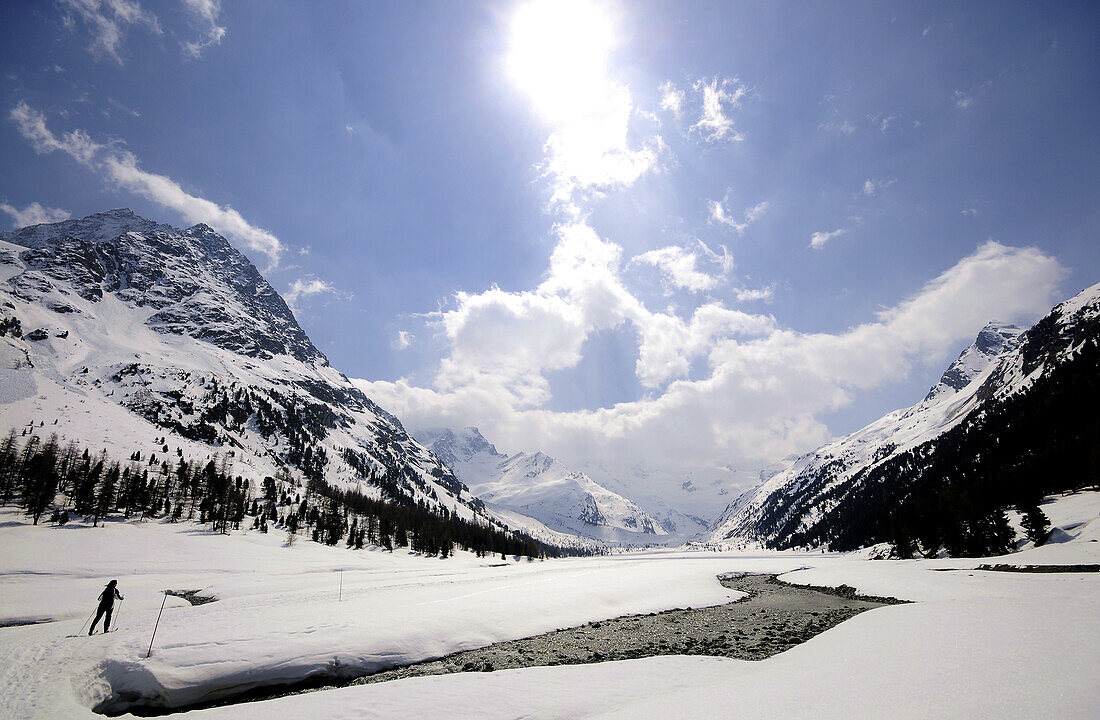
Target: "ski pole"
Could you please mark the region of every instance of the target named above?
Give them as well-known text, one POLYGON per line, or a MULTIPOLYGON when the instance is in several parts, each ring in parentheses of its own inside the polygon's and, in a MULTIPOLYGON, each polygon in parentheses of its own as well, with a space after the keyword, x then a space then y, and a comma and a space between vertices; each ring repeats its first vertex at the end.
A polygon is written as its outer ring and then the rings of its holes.
MULTIPOLYGON (((117 630, 119 622, 119 618, 121 614, 121 608, 124 599, 120 598, 119 603, 118 610, 114 617, 114 621, 115 629, 117 630)), ((104 631, 106 632, 110 632, 110 629, 104 631)))
POLYGON ((147 658, 151 656, 151 651, 155 637, 156 632, 159 625, 159 621, 161 617, 166 600, 167 596, 167 590, 164 591, 164 596, 162 600, 162 605, 158 613, 158 617, 151 638, 149 648, 147 654, 147 658))
POLYGON ((82 624, 81 628, 78 634, 83 634, 85 628, 91 620, 97 610, 93 610, 86 620, 84 624, 82 624))

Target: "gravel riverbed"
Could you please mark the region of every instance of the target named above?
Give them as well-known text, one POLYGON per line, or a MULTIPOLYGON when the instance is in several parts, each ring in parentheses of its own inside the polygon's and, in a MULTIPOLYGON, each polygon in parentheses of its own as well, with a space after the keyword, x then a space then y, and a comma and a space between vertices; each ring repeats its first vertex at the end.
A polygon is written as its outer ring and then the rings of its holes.
POLYGON ((355 680, 353 684, 383 682, 400 678, 460 672, 487 671, 525 667, 598 662, 663 655, 708 655, 750 660, 764 659, 805 641, 863 611, 900 601, 894 599, 860 597, 850 588, 814 588, 783 583, 772 575, 732 574, 718 578, 725 587, 748 593, 748 597, 724 605, 621 617, 453 654, 436 660, 387 670, 355 680))

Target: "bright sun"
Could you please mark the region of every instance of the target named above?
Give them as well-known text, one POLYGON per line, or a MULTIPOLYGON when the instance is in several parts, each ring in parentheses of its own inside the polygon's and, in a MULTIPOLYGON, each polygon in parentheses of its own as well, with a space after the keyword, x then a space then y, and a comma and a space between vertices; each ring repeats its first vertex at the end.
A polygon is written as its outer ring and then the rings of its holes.
POLYGON ((572 119, 599 105, 599 97, 606 89, 605 65, 614 40, 611 22, 594 4, 585 0, 534 0, 518 8, 513 21, 508 67, 513 78, 532 98, 538 110, 551 119, 572 119))

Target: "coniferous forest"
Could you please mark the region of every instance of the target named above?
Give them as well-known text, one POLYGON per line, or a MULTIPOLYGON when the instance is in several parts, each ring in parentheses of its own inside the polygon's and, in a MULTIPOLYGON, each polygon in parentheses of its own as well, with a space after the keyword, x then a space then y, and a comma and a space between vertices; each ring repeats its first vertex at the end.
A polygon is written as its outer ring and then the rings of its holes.
POLYGON ((287 544, 294 544, 300 536, 332 546, 343 545, 356 550, 371 545, 391 550, 404 547, 418 553, 446 558, 458 547, 480 555, 493 554, 542 558, 585 553, 576 549, 552 546, 507 529, 464 519, 442 507, 433 508, 404 491, 410 480, 388 474, 378 477, 368 473, 367 480, 380 489, 381 499, 356 491, 337 490, 315 475, 302 485, 288 476, 257 479, 233 475, 229 459, 223 456, 197 461, 185 459, 180 449, 171 450, 165 437, 156 438, 153 444, 160 451, 134 452, 124 461, 109 456, 105 450, 95 452, 71 442, 62 444, 54 434, 44 439, 26 429, 20 435, 13 428, 0 444, 0 507, 16 502, 36 525, 45 522, 63 524, 80 517, 95 526, 110 518, 198 521, 214 532, 248 529, 262 533, 285 532, 287 544))

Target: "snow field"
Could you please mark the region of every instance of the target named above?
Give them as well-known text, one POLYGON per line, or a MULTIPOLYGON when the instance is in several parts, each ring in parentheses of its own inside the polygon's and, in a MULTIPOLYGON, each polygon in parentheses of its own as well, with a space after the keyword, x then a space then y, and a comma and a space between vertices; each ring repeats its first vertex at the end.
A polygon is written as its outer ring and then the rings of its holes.
MULTIPOLYGON (((794 718, 960 718, 1094 718, 1100 693, 1096 680, 1100 675, 1100 577, 1093 573, 1068 575, 938 571, 937 562, 877 562, 805 557, 819 567, 785 575, 792 582, 862 583, 868 578, 876 585, 933 599, 866 612, 782 654, 760 662, 688 656, 660 657, 631 661, 425 677, 281 698, 260 703, 169 716, 202 720, 271 716, 291 720, 321 717, 348 720, 409 717, 440 718, 748 718, 787 720, 794 718)), ((726 557, 728 568, 764 570, 785 560, 726 557)))
POLYGON ((106 528, 29 526, 14 509, 0 509, 0 619, 54 618, 43 624, 0 628, 0 718, 80 718, 113 693, 185 703, 313 673, 348 674, 426 659, 473 647, 626 614, 729 602, 731 594, 714 577, 732 571, 784 573, 789 582, 832 586, 850 584, 862 592, 917 601, 864 613, 780 655, 758 662, 682 657, 430 677, 318 692, 185 714, 188 718, 593 717, 781 717, 1094 718, 1100 696, 1100 573, 1036 574, 976 571, 981 563, 1042 564, 1054 550, 1060 564, 1099 564, 1100 495, 1081 492, 1043 506, 1069 540, 999 558, 885 561, 821 554, 747 554, 661 551, 530 563, 459 553, 448 561, 374 550, 355 552, 300 540, 293 548, 282 547, 284 533, 216 535, 190 524, 111 522, 106 528), (118 578, 124 600, 117 633, 89 638, 76 635, 109 578, 118 578), (199 590, 219 601, 196 607, 169 596, 151 659, 144 658, 164 589, 199 590))
POLYGON ((181 704, 274 681, 300 679, 315 673, 362 672, 436 657, 456 651, 625 614, 728 602, 735 594, 715 581, 725 564, 709 558, 703 565, 662 560, 656 573, 653 558, 628 556, 539 562, 478 558, 464 552, 449 560, 420 558, 406 552, 356 551, 324 547, 301 539, 294 548, 282 548, 284 533, 217 535, 189 524, 112 522, 106 527, 28 527, 13 510, 0 511, 0 619, 53 618, 58 622, 0 629, 0 681, 11 690, 0 703, 1 717, 82 717, 113 691, 181 704), (110 578, 117 578, 124 597, 118 633, 94 638, 73 637, 95 607, 97 595, 110 578), (151 659, 143 659, 165 589, 201 590, 219 601, 192 607, 180 598, 168 597, 151 659))

